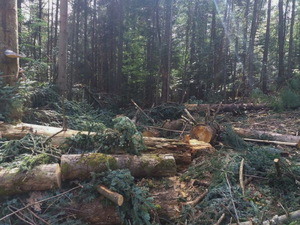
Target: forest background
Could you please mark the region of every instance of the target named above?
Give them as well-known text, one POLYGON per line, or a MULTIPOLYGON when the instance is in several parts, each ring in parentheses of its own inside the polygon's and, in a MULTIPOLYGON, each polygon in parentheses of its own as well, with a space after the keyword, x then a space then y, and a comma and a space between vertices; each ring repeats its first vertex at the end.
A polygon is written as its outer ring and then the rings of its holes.
MULTIPOLYGON (((300 57, 300 31, 299 2, 292 0, 216 0, 212 1, 206 0, 164 0, 112 0, 70 0, 68 14, 67 78, 65 82, 70 96, 75 85, 83 85, 93 92, 106 93, 119 96, 126 102, 133 98, 144 106, 170 101, 181 102, 197 100, 197 103, 206 102, 234 101, 239 97, 245 97, 254 94, 275 94, 293 78, 299 77, 300 57)), ((59 49, 58 45, 59 33, 59 20, 60 0, 18 0, 19 20, 19 50, 28 57, 20 60, 21 67, 25 70, 26 76, 32 80, 57 83, 59 49)))

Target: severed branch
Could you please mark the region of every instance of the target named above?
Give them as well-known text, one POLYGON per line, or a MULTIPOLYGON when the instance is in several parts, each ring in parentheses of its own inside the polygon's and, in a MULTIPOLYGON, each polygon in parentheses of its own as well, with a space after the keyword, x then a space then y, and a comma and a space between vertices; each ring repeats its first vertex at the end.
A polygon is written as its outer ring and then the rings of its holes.
POLYGON ((203 201, 203 199, 208 193, 208 189, 206 189, 205 192, 200 195, 200 196, 193 200, 188 202, 184 203, 184 205, 196 206, 202 199, 203 201))
POLYGON ((279 177, 283 176, 282 175, 280 167, 280 163, 279 165, 280 161, 280 159, 276 158, 275 160, 274 158, 274 163, 278 178, 279 177))
POLYGON ((135 103, 131 98, 131 102, 145 115, 153 124, 155 123, 153 119, 148 116, 140 107, 140 105, 139 107, 137 103, 135 103))
POLYGON ((245 186, 243 176, 244 160, 244 158, 243 158, 240 164, 239 172, 239 176, 240 188, 241 186, 243 197, 245 194, 245 186))
POLYGON ((236 219, 238 223, 239 224, 240 224, 238 215, 236 207, 234 202, 232 193, 231 188, 231 187, 228 177, 227 173, 225 173, 225 175, 228 187, 229 192, 233 206, 236 219))
POLYGON ((216 223, 213 225, 220 225, 221 223, 225 217, 225 213, 223 213, 216 223))
POLYGON ((193 121, 194 124, 197 124, 197 121, 195 119, 185 107, 184 111, 187 115, 188 118, 193 121))
POLYGON ((124 197, 120 194, 112 191, 105 187, 106 186, 101 185, 97 185, 97 187, 96 187, 98 192, 115 203, 119 206, 121 206, 122 205, 124 201, 124 197))

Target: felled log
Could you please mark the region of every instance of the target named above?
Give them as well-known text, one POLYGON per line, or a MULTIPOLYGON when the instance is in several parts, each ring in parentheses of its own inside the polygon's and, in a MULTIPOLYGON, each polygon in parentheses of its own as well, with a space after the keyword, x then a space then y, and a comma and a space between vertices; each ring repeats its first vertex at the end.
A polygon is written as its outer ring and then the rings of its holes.
POLYGON ((91 176, 91 172, 97 172, 97 173, 106 171, 110 169, 112 170, 119 169, 129 169, 132 175, 136 177, 159 177, 174 176, 176 173, 176 166, 174 158, 171 154, 158 155, 154 154, 145 154, 141 156, 125 155, 109 155, 98 153, 92 153, 90 154, 78 154, 62 155, 61 160, 61 171, 63 180, 79 179, 83 179, 87 178, 91 176))
POLYGON ((61 187, 61 172, 59 164, 46 164, 37 166, 30 170, 26 172, 20 172, 18 168, 8 169, 0 168, 0 196, 16 194, 32 191, 48 190, 54 188, 61 187))
POLYGON ((280 145, 284 145, 288 146, 297 147, 299 148, 300 146, 300 142, 298 143, 289 142, 275 141, 267 140, 255 139, 247 138, 243 138, 244 141, 247 141, 260 143, 271 144, 280 145))
POLYGON ((198 156, 199 152, 210 152, 214 151, 214 148, 208 143, 201 141, 194 140, 189 138, 186 140, 169 139, 165 138, 148 137, 144 137, 144 142, 147 148, 147 151, 151 151, 151 153, 172 153, 174 156, 176 163, 176 164, 183 165, 188 165, 191 163, 192 159, 198 156))
POLYGON ((261 139, 265 139, 267 138, 271 140, 278 141, 293 143, 297 144, 298 147, 300 147, 300 136, 286 135, 270 132, 254 130, 239 128, 233 128, 234 131, 239 135, 243 137, 248 137, 246 138, 252 137, 261 139))
POLYGON ((265 104, 258 104, 248 103, 246 104, 240 103, 238 104, 195 104, 185 104, 185 108, 190 111, 194 111, 198 112, 203 111, 207 111, 208 109, 216 111, 217 110, 220 112, 232 112, 239 111, 252 110, 256 110, 265 109, 269 107, 265 104))
POLYGON ((24 137, 27 133, 33 133, 33 134, 45 136, 49 137, 53 136, 52 139, 52 143, 56 145, 58 145, 64 142, 66 137, 71 137, 79 133, 85 134, 89 134, 88 133, 87 131, 81 131, 73 130, 69 129, 65 131, 62 131, 62 128, 38 125, 32 124, 22 123, 15 125, 14 125, 3 123, 4 124, 0 124, 0 137, 5 138, 10 140, 13 139, 20 139, 24 137))
POLYGON ((121 206, 122 205, 124 201, 124 197, 120 194, 112 191, 105 187, 106 186, 101 185, 97 185, 96 189, 97 189, 98 192, 115 203, 119 206, 121 206))

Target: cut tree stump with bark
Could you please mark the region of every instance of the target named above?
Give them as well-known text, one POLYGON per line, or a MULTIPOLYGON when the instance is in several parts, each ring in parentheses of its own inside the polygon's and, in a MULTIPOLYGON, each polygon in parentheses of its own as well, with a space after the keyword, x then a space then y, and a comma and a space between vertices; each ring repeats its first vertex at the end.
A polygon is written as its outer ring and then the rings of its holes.
POLYGON ((79 179, 80 180, 91 177, 91 172, 98 173, 108 171, 109 169, 113 170, 120 169, 129 169, 133 177, 161 177, 174 176, 176 173, 176 166, 174 157, 170 154, 163 154, 159 155, 153 154, 145 154, 140 156, 126 155, 109 155, 98 153, 91 153, 89 154, 78 154, 62 155, 61 160, 61 167, 62 179, 65 180, 79 179))
POLYGON ((193 127, 190 132, 190 137, 191 139, 195 139, 199 141, 202 141, 208 143, 212 142, 215 139, 217 131, 214 127, 210 126, 201 125, 197 125, 193 127))
POLYGON ((270 132, 265 131, 261 131, 249 129, 237 128, 233 128, 234 131, 239 135, 243 137, 252 138, 252 137, 262 139, 269 139, 275 141, 279 141, 284 142, 295 143, 299 148, 300 146, 300 136, 286 135, 270 132))
POLYGON ((61 187, 61 172, 59 164, 46 164, 37 166, 30 170, 25 172, 21 172, 18 168, 10 169, 0 167, 0 196, 5 196, 15 194, 24 193, 30 191, 34 191, 49 190, 49 189, 61 187))
POLYGON ((240 104, 199 104, 185 104, 185 108, 190 111, 193 112, 207 111, 208 109, 216 111, 217 110, 220 112, 233 112, 237 111, 254 110, 266 109, 269 107, 265 104, 256 104, 250 103, 244 104, 240 103, 240 104))

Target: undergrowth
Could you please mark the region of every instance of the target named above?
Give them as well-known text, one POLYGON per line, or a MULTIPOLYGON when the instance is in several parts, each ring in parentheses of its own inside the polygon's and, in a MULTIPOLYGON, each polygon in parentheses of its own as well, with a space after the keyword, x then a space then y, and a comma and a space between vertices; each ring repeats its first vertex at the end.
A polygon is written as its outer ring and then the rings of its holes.
MULTIPOLYGON (((134 177, 132 177, 129 170, 118 170, 114 171, 109 171, 99 174, 93 174, 91 181, 81 183, 82 188, 65 194, 55 198, 56 195, 60 195, 60 191, 47 191, 40 193, 40 197, 36 199, 36 201, 49 198, 54 197, 52 200, 45 201, 42 203, 38 204, 38 210, 34 210, 32 206, 31 211, 25 210, 21 210, 22 217, 36 224, 45 224, 44 221, 46 221, 50 224, 79 225, 83 225, 87 224, 80 218, 75 206, 74 203, 81 206, 95 200, 99 200, 99 204, 113 204, 111 203, 100 202, 99 198, 100 194, 96 191, 96 185, 101 184, 118 193, 124 197, 124 202, 122 206, 116 206, 119 215, 123 225, 138 225, 143 224, 148 225, 152 224, 150 214, 154 207, 152 203, 152 198, 149 197, 148 190, 144 188, 137 187, 134 182, 134 177), (32 216, 33 210, 37 217, 32 216), (72 204, 74 208, 72 211, 72 204)), ((19 195, 19 198, 10 197, 4 200, 0 209, 0 219, 5 216, 18 209, 22 208, 24 203, 28 197, 28 193, 23 195, 19 195)), ((25 223, 15 214, 5 220, 4 223, 0 222, 0 224, 10 224, 14 225, 23 224, 25 223)))
POLYGON ((300 205, 299 183, 300 179, 300 167, 292 163, 293 159, 286 160, 280 156, 280 150, 270 147, 260 147, 247 143, 235 134, 228 126, 222 136, 222 141, 225 145, 209 160, 195 164, 184 173, 181 178, 185 180, 194 179, 205 179, 208 173, 211 178, 211 187, 209 192, 203 201, 195 208, 187 206, 182 209, 182 218, 190 224, 210 225, 219 219, 224 212, 227 215, 223 222, 228 224, 231 216, 236 222, 236 217, 241 221, 247 221, 248 218, 253 218, 253 221, 260 225, 265 220, 274 216, 274 212, 279 215, 285 214, 284 207, 287 211, 291 212, 299 209, 300 205), (240 165, 243 158, 244 160, 244 180, 253 179, 251 186, 246 186, 244 195, 239 184, 240 165), (278 175, 274 165, 274 158, 280 159, 282 176, 278 175), (278 208, 278 204, 282 204, 283 208, 278 208), (202 208, 199 211, 197 207, 202 208))
POLYGON ((113 119, 113 129, 109 128, 100 127, 97 133, 92 134, 88 135, 84 134, 78 134, 70 138, 66 141, 65 146, 69 149, 69 153, 91 152, 112 153, 116 153, 117 151, 121 151, 129 153, 129 154, 138 155, 146 148, 143 141, 142 135, 137 129, 134 123, 127 117, 121 116, 113 119))
POLYGON ((29 133, 26 136, 19 140, 4 141, 0 141, 0 163, 1 167, 6 168, 18 168, 22 171, 26 171, 31 169, 36 166, 41 164, 45 164, 57 162, 59 158, 61 153, 51 145, 51 143, 44 137, 34 135, 29 133))

